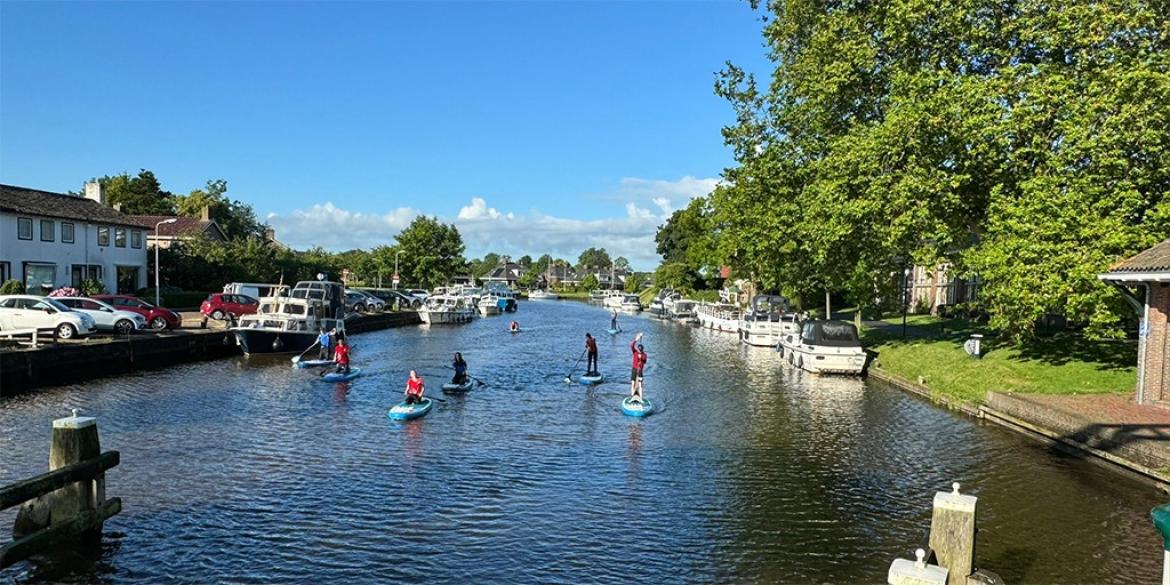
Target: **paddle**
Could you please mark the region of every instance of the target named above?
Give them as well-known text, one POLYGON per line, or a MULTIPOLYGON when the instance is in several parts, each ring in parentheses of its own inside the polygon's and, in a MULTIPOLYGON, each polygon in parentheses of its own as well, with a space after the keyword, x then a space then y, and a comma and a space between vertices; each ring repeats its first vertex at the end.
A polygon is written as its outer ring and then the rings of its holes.
POLYGON ((316 341, 300 354, 292 359, 293 364, 298 363, 305 354, 319 344, 319 340, 316 341))
POLYGON ((564 380, 566 384, 572 384, 571 375, 579 363, 581 359, 586 355, 587 349, 582 351, 582 354, 577 359, 572 368, 567 374, 564 380))

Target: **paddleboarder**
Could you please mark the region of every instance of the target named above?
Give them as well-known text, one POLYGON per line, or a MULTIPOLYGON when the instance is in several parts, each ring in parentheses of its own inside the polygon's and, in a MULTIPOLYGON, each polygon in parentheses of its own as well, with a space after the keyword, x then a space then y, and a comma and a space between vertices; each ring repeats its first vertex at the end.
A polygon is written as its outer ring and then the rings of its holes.
POLYGON ((350 348, 344 336, 339 336, 333 357, 337 365, 336 372, 348 375, 350 372, 350 348))
POLYGON ((617 323, 618 313, 616 309, 611 309, 611 325, 610 330, 614 332, 618 331, 618 327, 617 323))
POLYGON ((325 331, 323 327, 319 327, 319 334, 317 337, 317 342, 320 346, 318 354, 318 359, 323 360, 327 360, 331 359, 331 334, 325 331))
POLYGON ((424 380, 413 370, 411 370, 404 391, 406 404, 416 404, 422 401, 425 385, 424 380))
POLYGON ((455 352, 452 366, 455 372, 451 383, 461 385, 465 383, 467 379, 467 364, 460 352, 455 352))
POLYGON ((511 332, 515 333, 520 331, 520 326, 518 322, 514 320, 510 322, 510 332, 511 332))
POLYGON ((643 371, 648 358, 643 346, 640 342, 643 335, 640 331, 632 341, 630 346, 632 354, 632 364, 630 390, 631 390, 631 397, 638 402, 642 402, 643 382, 643 371))
POLYGON ((586 375, 590 376, 594 376, 598 374, 598 351, 596 341, 591 335, 590 333, 585 333, 585 345, 588 359, 587 360, 587 368, 586 375))

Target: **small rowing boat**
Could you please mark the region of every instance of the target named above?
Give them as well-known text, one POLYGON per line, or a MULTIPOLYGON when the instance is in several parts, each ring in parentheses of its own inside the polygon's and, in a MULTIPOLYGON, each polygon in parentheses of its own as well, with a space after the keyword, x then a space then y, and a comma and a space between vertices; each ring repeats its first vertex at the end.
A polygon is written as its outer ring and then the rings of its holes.
POLYGON ((633 397, 626 397, 622 402, 622 410, 625 415, 636 417, 643 417, 651 414, 653 407, 652 403, 648 400, 634 400, 633 397))
POLYGON ((348 381, 356 378, 361 375, 362 369, 360 368, 352 368, 349 373, 333 372, 325 374, 320 378, 327 382, 335 382, 348 381))
POLYGON ((397 404, 389 409, 387 416, 393 420, 409 420, 421 417, 427 414, 431 409, 433 402, 430 398, 423 398, 420 402, 413 404, 407 404, 405 401, 397 404))
POLYGON ((441 389, 445 392, 465 392, 471 390, 474 386, 475 382, 469 377, 464 383, 460 384, 450 383, 446 383, 441 386, 441 389))

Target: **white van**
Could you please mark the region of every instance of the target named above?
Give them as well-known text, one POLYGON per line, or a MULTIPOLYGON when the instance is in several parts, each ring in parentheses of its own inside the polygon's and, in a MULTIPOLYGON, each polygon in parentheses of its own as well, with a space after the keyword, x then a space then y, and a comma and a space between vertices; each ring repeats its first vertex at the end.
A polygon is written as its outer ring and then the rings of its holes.
POLYGON ((288 296, 290 288, 288 285, 255 283, 228 283, 223 288, 223 292, 227 294, 239 294, 249 296, 258 299, 274 296, 288 296))

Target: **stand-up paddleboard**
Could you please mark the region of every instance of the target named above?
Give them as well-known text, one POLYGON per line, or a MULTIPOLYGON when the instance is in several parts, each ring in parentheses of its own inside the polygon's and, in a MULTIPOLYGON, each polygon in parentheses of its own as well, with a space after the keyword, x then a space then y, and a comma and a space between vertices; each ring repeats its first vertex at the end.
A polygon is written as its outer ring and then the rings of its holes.
POLYGON ((336 361, 331 360, 312 359, 314 360, 301 360, 294 362, 294 367, 303 369, 305 368, 322 367, 336 364, 336 361))
POLYGON ((441 386, 441 389, 445 392, 465 392, 471 390, 474 386, 475 382, 469 377, 464 383, 460 384, 450 383, 446 383, 441 386))
POLYGON ((604 379, 603 375, 599 373, 593 375, 587 374, 580 376, 580 383, 584 385, 593 385, 601 383, 604 379))
POLYGON ((516 329, 509 329, 508 331, 513 334, 517 334, 521 332, 522 330, 518 328, 516 329))
POLYGON ((636 401, 631 397, 627 397, 622 402, 622 409, 623 413, 629 416, 642 417, 649 415, 653 409, 652 403, 648 400, 636 401))
POLYGON ((360 376, 362 369, 360 368, 352 368, 348 374, 336 372, 327 373, 320 378, 327 382, 338 382, 351 380, 360 376))
POLYGON ((621 333, 621 329, 615 329, 611 328, 607 330, 607 333, 611 335, 616 335, 619 333, 621 333))
POLYGON ((387 416, 393 420, 409 420, 421 417, 428 413, 432 407, 433 401, 428 398, 423 398, 421 402, 413 404, 408 404, 404 402, 399 403, 389 409, 387 416))

